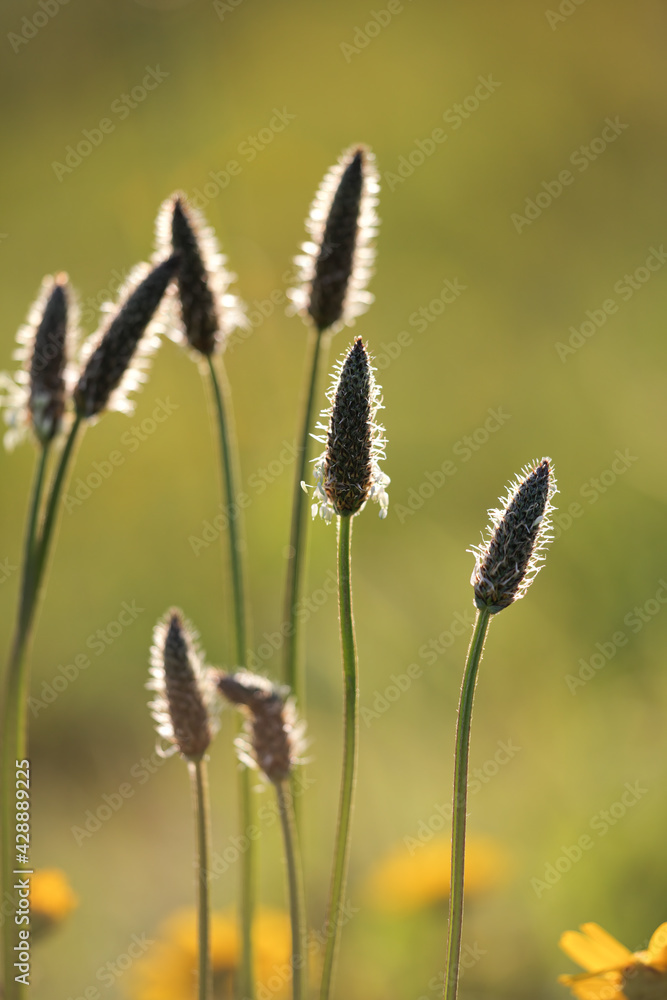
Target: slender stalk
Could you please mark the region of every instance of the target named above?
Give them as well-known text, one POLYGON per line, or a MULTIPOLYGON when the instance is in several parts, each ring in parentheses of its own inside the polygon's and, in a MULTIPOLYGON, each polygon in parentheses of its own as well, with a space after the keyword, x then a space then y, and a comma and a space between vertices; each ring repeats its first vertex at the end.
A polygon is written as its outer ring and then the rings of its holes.
POLYGON ((206 765, 203 760, 188 762, 192 786, 197 850, 196 859, 198 898, 198 1000, 210 1000, 212 996, 212 974, 210 956, 210 909, 209 886, 209 814, 208 786, 206 765))
MULTIPOLYGON (((229 542, 234 614, 235 654, 238 666, 245 667, 247 646, 247 610, 245 596, 243 553, 243 531, 241 510, 236 501, 237 494, 238 468, 234 429, 226 374, 220 360, 220 378, 211 355, 207 358, 215 404, 220 442, 221 468, 224 492, 229 513, 229 542)), ((241 958, 240 981, 241 996, 246 1000, 254 1000, 252 929, 254 910, 255 852, 254 842, 247 833, 252 825, 253 815, 251 795, 250 773, 247 767, 242 766, 239 771, 239 808, 241 832, 247 839, 248 846, 241 856, 241 900, 240 904, 242 953, 241 958)))
POLYGON ((343 767, 333 869, 326 931, 327 935, 323 965, 322 981, 320 994, 321 1000, 328 1000, 331 989, 339 935, 339 914, 344 901, 349 854, 350 826, 357 760, 358 700, 357 657, 352 607, 350 555, 352 526, 352 516, 340 516, 338 520, 338 577, 340 626, 344 681, 344 711, 345 715, 343 767))
POLYGON ((284 620, 287 624, 283 660, 283 679, 297 702, 302 716, 305 711, 305 689, 300 652, 300 622, 296 612, 302 591, 307 548, 307 510, 308 498, 300 484, 307 479, 308 448, 313 427, 318 374, 330 337, 313 326, 309 331, 306 369, 307 373, 301 413, 300 434, 297 444, 291 520, 290 540, 288 552, 285 597, 284 620))
POLYGON ((289 783, 286 781, 275 785, 283 834, 285 855, 287 867, 292 939, 292 980, 293 1000, 306 1000, 307 968, 306 964, 307 948, 303 878, 294 813, 293 801, 289 783))
POLYGON ((444 1000, 456 1000, 458 987, 464 895, 465 846, 469 748, 473 702, 478 668, 482 655, 491 614, 488 609, 478 610, 463 677, 458 713, 456 734, 452 824, 452 843, 449 912, 446 967, 444 985, 444 1000))

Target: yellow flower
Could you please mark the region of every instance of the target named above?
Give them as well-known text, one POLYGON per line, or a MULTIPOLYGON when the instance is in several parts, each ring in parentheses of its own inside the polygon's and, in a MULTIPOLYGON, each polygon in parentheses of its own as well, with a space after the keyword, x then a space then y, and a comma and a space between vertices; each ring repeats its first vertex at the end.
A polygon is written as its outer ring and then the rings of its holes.
MULTIPOLYGON (((365 884, 368 902, 377 909, 391 913, 410 913, 448 898, 450 886, 451 845, 449 839, 437 838, 410 851, 401 843, 376 864, 365 884)), ((491 838, 473 837, 468 840, 466 851, 465 890, 468 896, 493 888, 505 881, 510 867, 506 851, 491 838)))
POLYGON ((583 974, 559 976, 559 982, 569 986, 573 994, 581 1000, 667 1000, 667 923, 661 924, 651 937, 647 950, 633 953, 595 923, 586 923, 579 928, 583 933, 571 931, 565 932, 560 939, 560 946, 570 958, 586 970, 583 974))
MULTIPOLYGON (((194 909, 185 909, 174 914, 162 925, 158 938, 144 958, 136 963, 130 992, 134 1000, 196 1000, 197 922, 194 909)), ((291 982, 291 933, 289 916, 283 911, 260 907, 257 912, 253 928, 255 956, 255 973, 258 984, 270 992, 273 1000, 282 1000, 289 997, 291 982)), ((211 914, 211 954, 214 984, 212 1000, 231 1000, 235 995, 235 981, 240 962, 240 944, 236 917, 232 912, 211 914)))
POLYGON ((33 935, 40 935, 62 921, 78 904, 78 898, 72 889, 63 871, 59 869, 39 869, 34 872, 30 879, 30 895, 31 923, 33 935))

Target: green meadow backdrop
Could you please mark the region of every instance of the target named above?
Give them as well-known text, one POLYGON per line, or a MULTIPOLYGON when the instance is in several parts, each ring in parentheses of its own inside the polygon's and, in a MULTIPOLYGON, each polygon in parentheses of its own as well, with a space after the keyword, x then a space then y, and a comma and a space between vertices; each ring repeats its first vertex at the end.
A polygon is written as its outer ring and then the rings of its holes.
MULTIPOLYGON (((469 553, 507 481, 534 457, 552 456, 559 483, 556 539, 530 596, 493 622, 478 686, 470 761, 478 772, 468 829, 499 844, 512 858, 506 879, 468 905, 463 936, 475 957, 462 982, 463 998, 558 998, 567 995, 554 978, 573 967, 557 947, 560 932, 592 919, 635 950, 665 917, 667 793, 667 475, 664 444, 667 413, 666 11, 657 0, 630 5, 612 0, 493 2, 260 0, 5 0, 2 13, 3 146, 0 221, 1 368, 12 369, 13 339, 44 274, 66 270, 79 293, 84 331, 95 329, 98 309, 135 263, 150 256, 157 206, 177 187, 189 194, 215 228, 251 317, 246 336, 234 338, 227 357, 242 457, 255 667, 277 678, 295 434, 307 329, 284 311, 305 215, 321 176, 347 145, 365 141, 376 153, 382 186, 373 308, 332 342, 331 365, 358 331, 374 353, 384 393, 391 508, 384 523, 372 504, 355 523, 354 583, 361 678, 361 750, 349 893, 351 917, 343 936, 337 995, 353 1000, 432 1000, 444 958, 445 902, 412 914, 379 914, 364 886, 379 856, 397 848, 415 857, 430 838, 446 835, 456 705, 472 614, 469 553)), ((133 969, 100 976, 138 936, 155 937, 161 921, 193 900, 192 833, 186 768, 157 758, 144 687, 153 624, 172 603, 195 622, 211 663, 233 667, 215 443, 209 406, 196 365, 168 340, 160 350, 132 417, 106 415, 83 439, 67 496, 32 658, 33 863, 66 870, 80 903, 65 925, 34 949, 33 1000, 74 1000, 95 987, 104 1000, 127 996, 133 969)), ((335 529, 313 523, 306 593, 309 753, 303 808, 310 924, 324 922, 341 754, 341 684, 335 595, 335 529)), ((24 514, 36 452, 28 443, 0 458, 0 648, 7 650, 15 611, 24 514)), ((229 715, 211 752, 216 910, 233 905, 237 885, 236 790, 229 715)), ((285 904, 278 827, 268 822, 262 832, 259 884, 266 905, 285 904)))

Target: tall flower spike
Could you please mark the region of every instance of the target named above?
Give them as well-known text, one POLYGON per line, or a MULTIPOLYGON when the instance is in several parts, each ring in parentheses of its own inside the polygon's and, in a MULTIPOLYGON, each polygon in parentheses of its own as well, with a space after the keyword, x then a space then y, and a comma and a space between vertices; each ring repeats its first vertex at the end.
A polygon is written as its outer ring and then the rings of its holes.
POLYGON ((311 240, 301 245, 303 253, 294 259, 300 270, 299 286, 288 293, 298 312, 310 316, 319 332, 353 324, 356 317, 366 311, 374 297, 365 289, 371 276, 375 253, 371 244, 379 223, 375 210, 378 202, 379 178, 372 153, 365 146, 356 146, 346 151, 326 175, 313 201, 306 224, 311 240))
POLYGON ((183 194, 175 193, 164 202, 157 217, 156 232, 159 253, 174 251, 181 255, 178 276, 178 295, 182 330, 189 345, 200 354, 208 356, 224 348, 227 337, 236 328, 245 325, 245 317, 239 299, 227 290, 236 277, 226 270, 226 258, 220 253, 213 230, 207 226, 203 216, 189 204, 183 194))
POLYGON ((146 686, 157 693, 150 706, 158 734, 174 746, 185 758, 195 761, 200 759, 206 751, 217 728, 217 719, 213 710, 214 700, 214 684, 211 670, 203 665, 196 643, 196 635, 178 609, 171 609, 155 627, 151 655, 150 679, 146 686))
POLYGON ((361 511, 368 499, 373 498, 380 506, 380 517, 387 517, 388 497, 385 488, 391 480, 379 468, 379 460, 384 459, 384 428, 376 422, 376 413, 381 407, 380 391, 375 381, 370 359, 362 340, 358 336, 341 364, 336 380, 329 394, 332 403, 328 418, 328 425, 318 425, 326 434, 326 450, 316 461, 314 469, 316 480, 313 516, 318 512, 329 523, 334 515, 352 516, 361 511))
POLYGON ((243 762, 262 771, 271 782, 278 784, 288 778, 299 757, 304 745, 303 739, 305 724, 297 721, 293 702, 284 698, 284 691, 264 678, 244 670, 231 674, 219 674, 218 687, 229 702, 241 708, 247 717, 246 738, 237 741, 239 756, 243 762))
POLYGON ((552 540, 550 515, 553 510, 551 499, 557 490, 550 459, 545 458, 521 469, 521 477, 511 484, 501 508, 488 511, 491 521, 488 540, 481 545, 470 550, 477 557, 472 577, 476 607, 497 613, 525 595, 540 568, 545 547, 552 540))
POLYGON ((120 296, 121 304, 111 319, 89 342, 87 361, 74 391, 74 397, 79 414, 86 418, 94 417, 107 407, 128 411, 131 407, 127 399, 127 392, 137 387, 146 377, 141 369, 149 352, 157 346, 157 337, 146 337, 143 351, 137 350, 147 328, 151 322, 170 282, 175 276, 179 262, 178 255, 173 255, 149 270, 145 264, 136 268, 120 296))
POLYGON ((76 326, 77 309, 66 274, 59 274, 53 278, 49 276, 44 279, 38 298, 29 311, 27 322, 18 330, 17 339, 18 347, 13 357, 22 364, 13 377, 6 373, 0 373, 0 388, 5 392, 0 402, 5 408, 5 420, 10 428, 5 437, 5 446, 11 449, 24 435, 27 428, 31 426, 38 440, 44 444, 53 439, 62 428, 67 392, 67 366, 68 342, 73 337, 67 332, 76 326))

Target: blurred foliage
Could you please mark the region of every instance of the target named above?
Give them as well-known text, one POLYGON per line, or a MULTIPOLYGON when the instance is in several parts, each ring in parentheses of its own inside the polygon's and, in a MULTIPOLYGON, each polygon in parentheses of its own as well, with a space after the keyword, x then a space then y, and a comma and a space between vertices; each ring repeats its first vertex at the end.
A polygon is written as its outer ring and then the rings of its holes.
MULTIPOLYGON (((292 470, 284 449, 294 439, 306 332, 299 319, 284 316, 284 294, 308 205, 325 170, 352 141, 373 146, 383 180, 375 304, 356 326, 378 358, 386 406, 391 505, 387 522, 367 509, 355 529, 355 596, 362 683, 361 753, 349 900, 358 911, 345 930, 337 989, 348 998, 434 998, 444 953, 445 912, 382 919, 362 905, 362 886, 377 856, 429 826, 449 801, 455 712, 471 608, 469 553, 506 481, 533 457, 551 454, 560 481, 561 532, 529 597, 493 622, 479 684, 470 764, 483 773, 470 804, 470 831, 502 842, 515 860, 511 884, 467 909, 463 941, 483 952, 463 979, 463 997, 563 998, 554 976, 571 965, 556 947, 560 931, 593 919, 635 949, 664 918, 667 679, 663 670, 667 615, 655 595, 667 573, 665 423, 664 273, 637 271, 665 237, 665 7, 656 0, 570 3, 379 1, 377 5, 263 0, 70 0, 44 22, 43 5, 7 0, 3 5, 4 144, 0 241, 3 326, 0 367, 12 367, 13 337, 45 273, 66 270, 80 292, 87 331, 114 281, 151 252, 154 214, 175 187, 196 195, 221 241, 256 325, 228 356, 246 487, 252 498, 246 519, 255 645, 266 653, 280 624, 292 470), (96 129, 102 138, 70 173, 55 168, 85 136, 96 129), (395 702, 384 692, 412 663, 415 677, 395 702), (567 869, 565 853, 585 834, 594 845, 567 869), (647 790, 620 815, 625 783, 647 790), (520 748, 494 770, 500 740, 520 748), (148 69, 167 75, 141 98, 148 69), (277 111, 291 117, 280 131, 268 132, 277 111), (573 336, 580 347, 568 355, 556 350, 573 336), (550 864, 558 878, 539 890, 550 864), (504 415, 484 429, 491 409, 504 415)), ((107 415, 83 438, 69 494, 117 449, 125 461, 64 516, 32 657, 35 698, 82 652, 92 663, 32 719, 34 864, 65 869, 81 905, 36 956, 33 998, 78 997, 91 985, 110 998, 125 994, 123 974, 102 985, 98 971, 125 953, 134 933, 151 935, 170 913, 193 902, 192 837, 186 770, 178 761, 150 763, 154 742, 144 686, 152 625, 170 604, 179 604, 197 625, 212 663, 230 664, 228 600, 217 539, 194 554, 192 541, 219 512, 218 471, 208 404, 196 367, 178 347, 165 343, 132 418, 107 415), (110 644, 94 652, 95 636, 133 600, 142 613, 110 644), (132 791, 89 838, 74 834, 126 782, 132 791), (176 407, 165 423, 150 423, 160 399, 176 407)), ((308 590, 315 602, 308 626, 308 721, 313 750, 303 808, 311 925, 324 921, 339 774, 341 687, 335 602, 322 587, 335 568, 335 530, 312 525, 308 590)), ((34 453, 28 445, 2 458, 0 558, 17 567, 34 453)), ((228 722, 212 753, 215 849, 221 858, 236 834, 235 768, 228 722)), ((285 904, 277 826, 262 834, 261 893, 267 906, 285 904)), ((2 648, 7 649, 17 596, 16 571, 0 585, 2 648)), ((216 909, 234 902, 238 871, 222 862, 213 890, 216 909)), ((334 340, 331 362, 350 341, 348 330, 334 340)), ((262 663, 275 675, 278 655, 262 663)))

